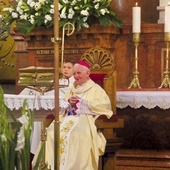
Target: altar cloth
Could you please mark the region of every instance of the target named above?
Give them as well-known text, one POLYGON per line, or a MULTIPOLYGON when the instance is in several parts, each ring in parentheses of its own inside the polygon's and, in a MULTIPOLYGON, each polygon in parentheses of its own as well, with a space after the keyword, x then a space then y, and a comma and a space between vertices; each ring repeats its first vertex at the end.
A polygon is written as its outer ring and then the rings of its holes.
POLYGON ((158 107, 165 110, 170 108, 170 91, 117 91, 116 96, 116 104, 117 108, 121 108, 121 109, 125 108, 129 106, 132 108, 137 109, 143 106, 144 107, 148 109, 152 109, 156 107, 158 107))
POLYGON ((5 103, 11 111, 12 110, 19 110, 22 106, 25 99, 26 99, 29 109, 34 110, 38 110, 42 109, 47 110, 53 110, 55 107, 54 99, 54 95, 46 95, 48 96, 42 95, 16 95, 10 94, 6 94, 4 95, 5 99, 5 103))
MULTIPOLYGON (((170 91, 117 91, 116 94, 116 104, 117 108, 121 108, 122 109, 128 107, 128 106, 132 108, 137 109, 143 106, 144 107, 148 109, 154 109, 152 108, 158 107, 165 110, 170 108, 170 91)), ((5 103, 11 111, 12 110, 19 110, 22 106, 25 99, 27 100, 28 107, 32 110, 42 110, 47 111, 54 110, 55 106, 54 95, 20 95, 6 94, 4 95, 5 99, 5 103)))

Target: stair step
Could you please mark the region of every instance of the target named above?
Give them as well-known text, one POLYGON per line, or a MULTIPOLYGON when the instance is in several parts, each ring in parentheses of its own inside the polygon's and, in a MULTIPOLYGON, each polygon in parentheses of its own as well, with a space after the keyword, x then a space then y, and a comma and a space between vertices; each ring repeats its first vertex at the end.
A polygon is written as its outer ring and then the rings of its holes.
POLYGON ((139 150, 119 150, 116 154, 117 159, 116 164, 117 170, 165 170, 170 169, 170 151, 161 151, 139 150))
POLYGON ((147 160, 143 161, 139 159, 140 160, 132 160, 122 159, 124 160, 117 159, 117 166, 129 166, 144 167, 156 167, 165 168, 169 168, 170 170, 170 162, 166 161, 162 161, 154 160, 156 161, 147 160))

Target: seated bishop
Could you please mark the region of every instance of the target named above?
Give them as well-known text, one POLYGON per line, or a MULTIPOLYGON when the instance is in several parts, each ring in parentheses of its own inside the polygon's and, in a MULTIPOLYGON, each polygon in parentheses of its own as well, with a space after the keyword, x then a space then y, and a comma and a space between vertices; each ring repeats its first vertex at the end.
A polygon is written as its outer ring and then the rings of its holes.
MULTIPOLYGON (((74 72, 74 77, 75 81, 71 89, 65 94, 65 99, 59 103, 61 103, 60 107, 62 108, 59 115, 60 119, 60 137, 59 150, 60 166, 59 164, 60 170, 98 170, 99 156, 104 154, 106 144, 106 140, 102 133, 98 131, 96 126, 95 121, 99 116, 104 115, 109 119, 113 113, 111 109, 111 105, 110 100, 108 96, 101 86, 100 86, 90 79, 90 69, 89 64, 84 61, 80 61, 75 64, 73 68, 74 72)), ((54 170, 54 160, 55 162, 54 153, 54 149, 55 145, 54 138, 54 123, 50 123, 52 124, 47 128, 47 139, 45 149, 46 149, 45 162, 49 166, 54 170)), ((38 155, 41 147, 41 142, 40 144, 33 161, 33 168, 36 164, 38 155)))

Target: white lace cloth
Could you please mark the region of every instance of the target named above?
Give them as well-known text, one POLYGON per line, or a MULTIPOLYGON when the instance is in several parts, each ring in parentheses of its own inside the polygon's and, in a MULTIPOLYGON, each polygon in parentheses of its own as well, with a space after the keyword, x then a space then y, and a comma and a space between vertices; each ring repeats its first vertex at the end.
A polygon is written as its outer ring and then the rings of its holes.
POLYGON ((125 108, 128 106, 129 106, 136 109, 141 107, 142 106, 146 108, 151 109, 157 106, 162 109, 169 109, 170 107, 170 91, 117 91, 116 96, 117 104, 116 104, 118 108, 125 108))
POLYGON ((87 114, 96 115, 96 114, 92 112, 89 108, 86 100, 84 99, 80 99, 78 103, 76 104, 77 108, 76 113, 79 114, 87 114))
POLYGON ((41 96, 29 95, 16 95, 6 94, 4 95, 5 99, 5 103, 10 110, 19 110, 22 106, 25 99, 27 100, 28 107, 33 110, 33 109, 38 110, 43 109, 47 110, 51 110, 54 109, 55 105, 54 98, 53 94, 52 96, 45 96, 39 95, 41 96))
MULTIPOLYGON (((26 99, 28 106, 31 110, 38 110, 42 109, 47 110, 53 110, 55 107, 54 95, 50 95, 46 96, 42 95, 16 95, 6 94, 4 95, 5 99, 5 103, 7 107, 11 110, 19 110, 23 105, 24 100, 26 99)), ((59 101, 59 105, 61 112, 68 107, 69 103, 66 100, 62 99, 60 100, 59 101)))
MULTIPOLYGON (((117 91, 116 96, 117 104, 115 105, 119 108, 125 108, 129 106, 136 109, 141 107, 142 106, 146 108, 151 109, 157 106, 162 109, 169 109, 170 107, 170 91, 117 91)), ((55 106, 54 95, 42 96, 43 95, 38 96, 32 95, 18 95, 6 94, 4 95, 5 99, 5 104, 12 110, 17 109, 15 110, 19 110, 22 106, 24 100, 26 99, 28 104, 28 108, 38 110, 42 109, 49 110, 53 110, 55 106)), ((63 102, 62 104, 60 100, 59 104, 62 108, 63 102)))

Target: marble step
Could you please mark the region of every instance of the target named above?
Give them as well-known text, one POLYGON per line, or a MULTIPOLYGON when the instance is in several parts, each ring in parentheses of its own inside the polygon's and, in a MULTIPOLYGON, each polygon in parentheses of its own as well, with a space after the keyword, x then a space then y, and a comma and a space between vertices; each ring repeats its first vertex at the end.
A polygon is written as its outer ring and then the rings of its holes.
POLYGON ((146 151, 140 150, 119 150, 116 155, 117 157, 116 165, 117 169, 118 170, 166 170, 170 169, 170 150, 162 151, 144 150, 146 151))

